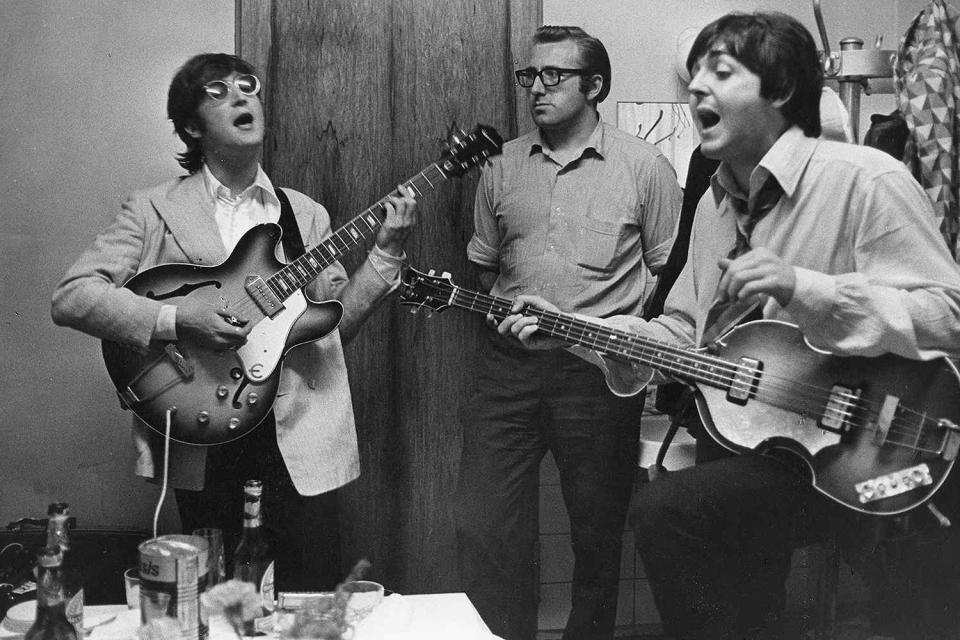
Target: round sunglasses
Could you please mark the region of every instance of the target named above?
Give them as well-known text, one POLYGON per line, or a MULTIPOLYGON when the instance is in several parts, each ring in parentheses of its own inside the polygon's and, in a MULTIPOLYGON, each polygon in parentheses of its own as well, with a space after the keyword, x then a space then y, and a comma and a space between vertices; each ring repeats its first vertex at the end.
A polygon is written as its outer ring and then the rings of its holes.
POLYGON ((261 86, 260 81, 255 75, 249 74, 243 74, 230 81, 220 80, 215 80, 204 84, 202 88, 209 97, 215 100, 220 100, 227 97, 231 86, 236 86, 241 93, 248 96, 253 96, 260 92, 261 86))

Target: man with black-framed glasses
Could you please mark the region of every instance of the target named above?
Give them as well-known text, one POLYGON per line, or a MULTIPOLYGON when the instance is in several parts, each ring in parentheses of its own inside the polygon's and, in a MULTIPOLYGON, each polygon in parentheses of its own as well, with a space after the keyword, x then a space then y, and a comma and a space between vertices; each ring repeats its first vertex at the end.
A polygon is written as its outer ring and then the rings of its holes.
MULTIPOLYGON (((186 263, 213 268, 232 255, 239 239, 257 223, 278 223, 284 232, 276 258, 289 262, 331 233, 330 217, 324 207, 297 190, 275 188, 260 165, 266 127, 260 81, 249 63, 229 54, 202 54, 192 57, 176 72, 168 91, 167 112, 186 149, 177 160, 189 174, 131 195, 110 227, 102 232, 68 271, 53 293, 53 320, 105 340, 144 349, 156 341, 200 346, 215 353, 243 346, 253 326, 239 309, 211 304, 209 298, 177 296, 177 304, 141 296, 122 286, 134 275, 159 264, 186 263)), ((276 587, 286 591, 331 590, 342 578, 336 489, 358 477, 360 468, 352 405, 341 341, 350 340, 377 304, 398 285, 404 243, 416 221, 416 203, 408 189, 401 188, 386 200, 383 223, 367 259, 349 277, 338 261, 325 268, 302 292, 313 300, 340 300, 344 313, 338 327, 320 340, 295 347, 285 356, 272 409, 255 429, 237 440, 204 448, 170 442, 169 483, 175 490, 184 532, 208 526, 223 529, 227 555, 239 541, 243 520, 243 483, 250 478, 263 481, 264 524, 276 561, 276 587)), ((164 468, 164 440, 134 418, 137 474, 159 480, 164 468)), ((221 389, 208 389, 211 399, 221 389)))
MULTIPOLYGON (((611 67, 604 45, 577 27, 544 26, 535 32, 530 63, 515 73, 518 84, 525 89, 536 130, 504 145, 503 153, 484 169, 475 202, 475 233, 468 246, 468 258, 479 268, 482 287, 507 298, 534 291, 565 308, 601 316, 639 310, 652 288, 652 278, 667 259, 682 198, 674 170, 656 148, 600 120, 597 106, 610 92, 611 67)), ((563 638, 585 640, 614 637, 622 535, 636 467, 642 399, 617 397, 608 390, 599 371, 567 352, 530 352, 513 345, 492 330, 479 356, 476 392, 464 412, 464 437, 456 511, 459 556, 464 589, 494 633, 510 640, 532 640, 538 631, 535 577, 536 507, 530 500, 537 483, 539 463, 548 450, 554 455, 570 524, 574 561, 571 611, 563 638)))

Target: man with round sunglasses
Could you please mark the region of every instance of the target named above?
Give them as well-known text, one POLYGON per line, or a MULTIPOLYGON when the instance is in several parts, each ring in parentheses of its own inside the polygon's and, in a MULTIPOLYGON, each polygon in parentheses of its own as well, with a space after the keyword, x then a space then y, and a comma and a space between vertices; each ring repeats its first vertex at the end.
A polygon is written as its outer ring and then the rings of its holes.
MULTIPOLYGON (((151 341, 190 341, 216 351, 242 346, 252 328, 243 318, 188 297, 173 305, 137 295, 121 286, 134 275, 158 264, 179 263, 214 266, 226 260, 243 234, 256 224, 274 222, 286 229, 277 257, 289 263, 302 248, 285 238, 298 234, 304 246, 316 245, 332 231, 326 208, 296 190, 276 188, 260 166, 266 123, 260 95, 261 84, 249 62, 228 54, 200 54, 189 59, 175 74, 168 91, 167 114, 186 149, 177 160, 189 174, 131 195, 112 224, 101 233, 68 271, 54 292, 52 312, 55 322, 113 342, 147 348, 151 341)), ((417 221, 417 205, 410 190, 401 187, 386 200, 384 220, 368 258, 349 276, 336 261, 304 288, 311 300, 339 299, 344 308, 339 328, 322 339, 293 348, 285 357, 274 407, 254 430, 238 440, 206 448, 169 443, 169 484, 174 487, 184 532, 212 526, 223 530, 228 555, 239 541, 243 518, 243 483, 250 478, 264 481, 264 522, 276 561, 276 588, 289 591, 330 590, 342 579, 336 489, 358 477, 360 470, 355 426, 342 342, 351 339, 374 308, 398 283, 404 242, 417 221)), ((138 474, 158 481, 163 475, 163 439, 135 419, 133 428, 138 474)))
MULTIPOLYGON (((479 268, 481 284, 493 294, 509 298, 535 292, 564 307, 598 315, 638 313, 668 255, 682 198, 675 172, 663 155, 653 146, 600 120, 597 105, 610 93, 610 61, 602 43, 577 27, 543 26, 535 32, 530 63, 515 74, 526 95, 536 130, 505 144, 502 152, 484 170, 475 200, 475 233, 468 245, 468 258, 479 268)), ((464 412, 464 438, 456 508, 458 547, 464 588, 494 634, 513 640, 532 640, 538 631, 535 581, 537 518, 530 491, 536 485, 540 461, 549 450, 556 461, 571 531, 574 561, 571 608, 563 638, 582 640, 613 638, 615 624, 622 535, 636 467, 642 398, 618 398, 607 389, 600 371, 566 352, 538 353, 523 351, 491 331, 480 353, 475 393, 464 412)))

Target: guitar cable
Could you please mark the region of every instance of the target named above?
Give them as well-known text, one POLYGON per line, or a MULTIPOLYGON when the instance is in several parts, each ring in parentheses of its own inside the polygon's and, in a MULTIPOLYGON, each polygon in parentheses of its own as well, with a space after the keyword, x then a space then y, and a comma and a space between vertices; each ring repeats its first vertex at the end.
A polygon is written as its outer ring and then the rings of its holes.
POLYGON ((158 535, 158 525, 159 515, 166 496, 168 486, 169 452, 172 417, 173 408, 167 408, 166 412, 163 463, 163 475, 160 495, 155 509, 153 521, 153 536, 155 539, 158 535))

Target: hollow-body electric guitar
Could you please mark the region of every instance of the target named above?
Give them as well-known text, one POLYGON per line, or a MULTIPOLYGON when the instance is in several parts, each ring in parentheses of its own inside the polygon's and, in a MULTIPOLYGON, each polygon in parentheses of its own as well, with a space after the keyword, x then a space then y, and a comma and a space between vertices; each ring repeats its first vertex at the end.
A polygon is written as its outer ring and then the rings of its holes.
MULTIPOLYGON (((717 339, 708 349, 686 349, 565 314, 528 307, 522 313, 538 318, 538 331, 572 345, 584 346, 617 360, 640 363, 690 383, 695 389, 698 409, 707 431, 718 443, 739 454, 750 450, 774 454, 788 452, 806 462, 814 488, 835 501, 861 513, 893 516, 923 504, 945 483, 960 450, 960 375, 949 358, 921 362, 889 354, 875 358, 838 356, 811 347, 794 324, 766 319, 742 324, 717 339)), ((463 289, 453 284, 448 274, 439 276, 406 269, 401 286, 401 303, 439 311, 453 306, 503 319, 509 314, 513 301, 463 289)))
MULTIPOLYGON (((343 311, 340 301, 313 302, 301 290, 333 263, 372 237, 380 226, 385 197, 287 265, 274 258, 281 235, 279 224, 262 224, 246 232, 225 262, 211 267, 182 264, 162 264, 137 274, 123 286, 139 295, 174 305, 188 297, 203 300, 216 307, 235 311, 253 326, 246 343, 236 350, 216 351, 184 341, 166 343, 144 350, 108 341, 102 342, 103 361, 123 403, 156 432, 165 433, 169 411, 171 439, 190 444, 207 445, 222 443, 241 437, 257 426, 271 409, 277 392, 283 355, 295 346, 320 339, 338 327, 343 311)), ((441 159, 430 165, 404 184, 419 195, 450 178, 458 176, 501 151, 502 140, 494 129, 480 125, 472 133, 454 137, 441 159)))

